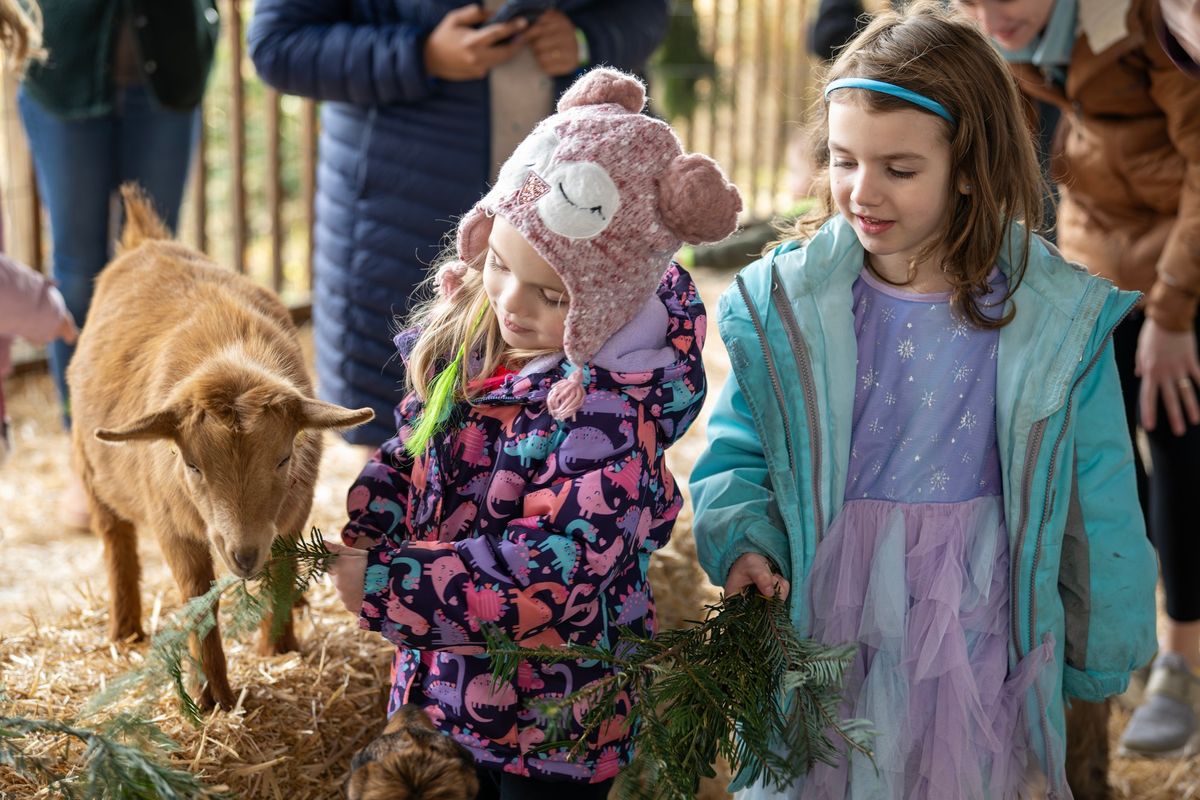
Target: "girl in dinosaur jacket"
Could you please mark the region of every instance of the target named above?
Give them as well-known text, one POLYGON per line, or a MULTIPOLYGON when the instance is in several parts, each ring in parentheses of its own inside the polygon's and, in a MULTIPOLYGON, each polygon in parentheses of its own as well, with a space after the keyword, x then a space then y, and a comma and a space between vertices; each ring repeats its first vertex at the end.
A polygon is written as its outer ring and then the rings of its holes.
POLYGON ((630 757, 630 733, 622 723, 630 697, 575 760, 562 749, 534 752, 546 736, 545 722, 526 708, 532 700, 569 694, 611 672, 595 663, 522 664, 514 682, 493 684, 482 628, 495 625, 523 645, 613 645, 619 627, 652 636, 656 619, 646 572, 650 554, 666 543, 682 502, 663 453, 695 420, 706 388, 701 356, 706 316, 694 283, 670 258, 682 243, 720 240, 734 229, 741 199, 713 161, 701 155, 684 153, 670 126, 641 114, 645 88, 633 77, 603 68, 580 79, 507 161, 496 185, 458 225, 456 257, 437 270, 437 296, 416 312, 412 329, 396 337, 412 391, 396 409, 398 433, 375 453, 348 494, 349 520, 334 568, 334 583, 362 626, 397 644, 389 715, 406 703, 422 706, 438 728, 472 752, 484 786, 498 787, 502 796, 534 796, 545 782, 577 781, 586 797, 604 797, 615 773, 630 757))

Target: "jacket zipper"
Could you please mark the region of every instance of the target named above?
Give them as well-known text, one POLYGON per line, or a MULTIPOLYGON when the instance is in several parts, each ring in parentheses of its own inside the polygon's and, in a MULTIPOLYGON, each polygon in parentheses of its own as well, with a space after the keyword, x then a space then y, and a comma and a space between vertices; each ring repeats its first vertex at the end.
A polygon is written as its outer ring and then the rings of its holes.
POLYGON ((765 330, 742 277, 738 275, 736 279, 740 293, 750 315, 751 321, 754 327, 777 401, 780 408, 781 417, 785 433, 785 441, 790 472, 795 475, 796 468, 792 446, 790 423, 787 415, 786 404, 776 366, 767 345, 765 330))
MULTIPOLYGON (((1065 399, 1066 407, 1063 424, 1053 446, 1046 482, 1048 495, 1039 524, 1029 583, 1029 621, 1028 648, 1025 654, 1021 653, 1017 623, 1020 614, 1015 600, 1020 594, 1013 592, 1014 606, 1012 614, 1013 631, 1012 636, 1018 660, 1028 654, 1034 646, 1036 611, 1035 577, 1041 554, 1044 530, 1052 513, 1056 493, 1053 488, 1058 450, 1069 426, 1072 412, 1072 400, 1075 389, 1092 371, 1105 351, 1107 342, 1115 329, 1130 313, 1131 308, 1125 311, 1106 332, 1101 345, 1077 380, 1072 385, 1065 399)), ((1023 473, 1022 498, 1022 525, 1018 535, 1016 556, 1013 560, 1014 586, 1019 569, 1019 558, 1030 502, 1030 482, 1046 424, 1045 418, 1036 422, 1030 434, 1030 446, 1026 456, 1023 473)), ((1044 698, 1039 687, 1035 687, 1049 776, 1055 774, 1050 745, 1048 714, 1044 698)))
POLYGON ((812 469, 812 492, 817 543, 823 539, 824 526, 820 479, 821 461, 820 422, 817 410, 815 383, 812 373, 811 362, 807 345, 800 330, 776 269, 772 262, 772 281, 771 292, 773 303, 783 323, 799 372, 809 426, 812 469))
POLYGON ((1116 328, 1131 312, 1132 308, 1125 311, 1106 332, 1101 345, 1090 361, 1082 374, 1072 385, 1066 398, 1066 407, 1063 424, 1053 446, 1046 484, 1050 497, 1044 508, 1039 525, 1035 548, 1029 592, 1030 605, 1029 612, 1029 649, 1033 649, 1034 633, 1034 625, 1036 617, 1036 599, 1033 576, 1036 572, 1040 557, 1044 530, 1053 511, 1054 493, 1052 488, 1055 474, 1058 450, 1069 426, 1073 410, 1072 402, 1073 394, 1077 386, 1081 384, 1095 367, 1106 348, 1107 343, 1116 328))

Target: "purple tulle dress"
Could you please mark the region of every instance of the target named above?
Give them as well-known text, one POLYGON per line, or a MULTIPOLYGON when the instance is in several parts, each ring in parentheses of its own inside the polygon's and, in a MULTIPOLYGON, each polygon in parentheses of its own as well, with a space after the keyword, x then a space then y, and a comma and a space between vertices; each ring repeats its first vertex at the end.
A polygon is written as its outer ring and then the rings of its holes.
MULTIPOLYGON (((1052 643, 1044 643, 1009 670, 1009 559, 995 418, 997 331, 974 328, 952 310, 948 294, 917 294, 890 286, 864 270, 853 289, 858 358, 851 451, 844 505, 817 548, 809 582, 813 637, 827 643, 860 642, 860 651, 847 675, 845 714, 871 720, 876 728, 875 763, 857 754, 833 767, 820 765, 790 795, 808 800, 941 798, 995 800, 1027 796, 1041 772, 1031 755, 1024 717, 1025 694, 1052 658, 1052 643)), ((992 298, 1004 297, 1004 277, 995 271, 992 298)))

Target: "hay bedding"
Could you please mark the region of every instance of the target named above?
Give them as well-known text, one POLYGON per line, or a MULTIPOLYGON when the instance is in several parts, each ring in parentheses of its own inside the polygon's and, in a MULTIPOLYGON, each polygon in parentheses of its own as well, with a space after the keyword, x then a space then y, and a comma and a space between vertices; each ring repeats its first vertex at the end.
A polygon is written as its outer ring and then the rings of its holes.
MULTIPOLYGON (((15 453, 0 473, 0 681, 11 702, 0 713, 67 721, 111 678, 139 666, 147 645, 114 645, 107 640, 107 590, 100 543, 89 535, 66 532, 57 525, 56 508, 69 458, 69 442, 58 426, 55 394, 48 376, 34 376, 12 381, 8 387, 9 410, 14 422, 15 453)), ((231 684, 242 693, 237 710, 210 714, 199 729, 187 724, 167 691, 153 704, 152 719, 182 746, 173 760, 238 798, 303 800, 338 797, 351 754, 382 729, 391 649, 380 637, 357 631, 329 586, 319 585, 309 592, 310 605, 298 624, 301 652, 266 658, 255 655, 252 642, 225 641, 231 684)), ((689 508, 684 509, 669 546, 651 561, 651 577, 664 627, 700 617, 702 606, 717 596, 696 563, 689 508)), ((1177 800, 1200 796, 1200 761, 1165 762, 1114 759, 1111 779, 1121 800, 1177 800)), ((332 534, 344 519, 344 494, 366 457, 365 449, 352 447, 330 435, 314 502, 313 524, 332 534)), ((142 597, 149 614, 147 632, 153 632, 179 603, 176 589, 151 538, 141 540, 142 597)), ((691 431, 667 456, 682 484, 703 443, 707 408, 691 431)), ((23 800, 47 795, 6 768, 0 768, 0 800, 23 800)), ((728 372, 728 359, 713 329, 705 355, 713 395, 728 372)), ((732 274, 696 270, 696 277, 710 310, 732 274)), ((703 782, 698 796, 710 800, 726 797, 723 776, 703 782)), ((47 753, 69 760, 82 754, 78 744, 67 750, 46 740, 47 753)), ((1109 734, 1114 746, 1129 712, 1115 712, 1109 734)), ((305 348, 311 348, 311 331, 304 331, 305 348)))

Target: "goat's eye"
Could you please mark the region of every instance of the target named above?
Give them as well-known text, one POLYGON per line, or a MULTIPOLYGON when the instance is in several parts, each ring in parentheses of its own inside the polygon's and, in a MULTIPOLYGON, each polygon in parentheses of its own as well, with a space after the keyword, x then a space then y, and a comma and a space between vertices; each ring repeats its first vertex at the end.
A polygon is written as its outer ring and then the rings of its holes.
POLYGON ((186 464, 187 469, 196 475, 199 476, 201 473, 200 469, 195 465, 191 463, 186 464))
POLYGON ((292 455, 288 455, 281 460, 277 465, 277 469, 281 469, 287 465, 290 461, 292 455))

